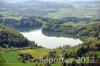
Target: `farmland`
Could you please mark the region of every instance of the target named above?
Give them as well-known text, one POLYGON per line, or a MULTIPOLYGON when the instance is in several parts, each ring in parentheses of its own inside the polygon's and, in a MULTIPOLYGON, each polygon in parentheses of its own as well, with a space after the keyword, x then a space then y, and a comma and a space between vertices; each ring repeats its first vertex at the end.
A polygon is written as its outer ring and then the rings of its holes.
POLYGON ((18 54, 21 53, 31 53, 33 57, 34 55, 34 58, 39 58, 47 55, 49 51, 50 50, 48 50, 44 48, 39 48, 41 49, 34 49, 20 50, 9 51, 5 51, 1 53, 0 54, 0 65, 2 65, 7 66, 5 65, 10 66, 16 65, 19 66, 23 66, 21 65, 28 66, 26 65, 31 66, 35 64, 34 62, 34 64, 27 61, 27 63, 25 64, 19 61, 18 58, 18 54), (41 50, 41 51, 40 52, 40 50, 41 50))

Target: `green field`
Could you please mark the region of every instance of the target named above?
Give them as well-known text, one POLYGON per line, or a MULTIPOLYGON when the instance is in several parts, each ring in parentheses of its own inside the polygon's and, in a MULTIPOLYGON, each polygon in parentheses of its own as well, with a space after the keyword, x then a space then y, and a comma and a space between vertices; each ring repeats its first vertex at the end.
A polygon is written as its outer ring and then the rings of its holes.
MULTIPOLYGON (((0 52, 0 57, 1 61, 0 62, 0 66, 36 66, 36 64, 40 65, 41 66, 41 65, 44 66, 44 63, 30 63, 32 62, 27 61, 27 63, 23 63, 18 60, 18 54, 21 53, 31 53, 33 57, 34 56, 36 58, 42 57, 48 54, 49 52, 50 51, 44 48, 39 48, 41 49, 32 49, 22 50, 10 51, 4 52, 1 54, 0 52), (3 53, 4 57, 2 55, 3 53), (4 58, 5 56, 5 60, 4 58)), ((50 64, 53 66, 61 66, 61 64, 59 63, 55 64, 50 64)))
POLYGON ((49 50, 44 48, 39 48, 41 49, 35 49, 31 50, 33 49, 23 50, 18 51, 21 53, 27 53, 31 54, 34 58, 38 58, 47 56, 49 52, 49 50))
POLYGON ((6 50, 5 49, 1 47, 0 48, 0 64, 3 63, 7 63, 3 55, 2 51, 6 50))
MULTIPOLYGON (((27 61, 25 62, 27 63, 23 63, 18 60, 18 54, 21 53, 28 53, 33 54, 31 55, 35 58, 45 57, 47 55, 49 55, 47 54, 51 51, 46 49, 46 48, 42 48, 38 49, 31 49, 21 50, 7 51, 0 53, 0 66, 36 66, 36 64, 44 66, 44 63, 34 63, 27 61)), ((61 56, 59 55, 63 56, 62 51, 64 49, 56 49, 56 56, 61 56)), ((61 66, 61 63, 56 63, 58 64, 51 64, 51 66, 61 66)), ((100 51, 95 51, 96 55, 97 53, 98 58, 100 58, 100 51)), ((89 54, 89 52, 88 52, 84 55, 88 56, 89 54)), ((1 48, 0 50, 4 51, 3 50, 5 49, 1 48)), ((73 59, 76 60, 77 62, 77 59, 73 59)))
POLYGON ((71 17, 84 18, 94 18, 95 15, 99 15, 98 14, 95 10, 91 9, 89 10, 82 8, 81 8, 77 6, 78 7, 74 8, 69 9, 71 8, 67 9, 59 9, 59 11, 54 13, 48 13, 48 15, 47 16, 51 18, 58 19, 60 19, 66 17, 71 17))
POLYGON ((13 16, 4 16, 4 19, 10 19, 21 20, 21 17, 13 16))
POLYGON ((0 63, 6 63, 6 61, 2 55, 2 53, 0 53, 0 63))
POLYGON ((57 12, 53 13, 48 13, 48 15, 47 16, 51 18, 58 19, 60 19, 66 17, 71 17, 84 18, 97 18, 99 15, 97 11, 95 10, 99 10, 99 9, 96 4, 90 4, 91 7, 90 8, 86 8, 84 4, 73 4, 73 7, 71 8, 66 8, 62 9, 64 8, 58 10, 57 12))
POLYGON ((18 58, 18 54, 21 53, 28 53, 33 54, 31 55, 35 58, 38 58, 46 56, 49 52, 50 51, 44 48, 39 48, 41 49, 31 49, 21 50, 7 51, 0 53, 0 66, 34 66, 37 64, 35 63, 31 63, 27 61, 27 63, 25 63, 25 64, 19 61, 18 58))
POLYGON ((6 58, 8 61, 8 63, 19 63, 18 58, 18 56, 19 52, 17 51, 10 51, 3 53, 6 58))

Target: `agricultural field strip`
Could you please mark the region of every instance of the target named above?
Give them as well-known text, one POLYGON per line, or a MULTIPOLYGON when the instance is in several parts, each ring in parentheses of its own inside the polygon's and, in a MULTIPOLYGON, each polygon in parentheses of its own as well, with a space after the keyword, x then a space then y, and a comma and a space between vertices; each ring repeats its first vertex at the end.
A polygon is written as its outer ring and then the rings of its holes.
MULTIPOLYGON (((4 59, 5 59, 6 63, 0 63, 1 64, 23 64, 21 63, 9 63, 7 59, 4 55, 3 53, 7 51, 2 51, 3 52, 0 52, 4 59)), ((21 49, 13 49, 11 50, 7 50, 10 51, 12 51, 13 50, 13 51, 19 50, 21 49)), ((26 52, 25 49, 24 51, 26 52)))
MULTIPOLYGON (((6 63, 0 63, 1 64, 23 64, 21 63, 9 63, 7 59, 4 55, 3 53, 7 51, 1 51, 3 52, 0 52, 4 59, 5 59, 6 63)), ((8 51, 12 51, 13 50, 13 51, 20 50, 18 49, 12 49, 12 50, 8 50, 8 51)))
MULTIPOLYGON (((7 59, 3 54, 4 51, 0 52, 3 57, 5 60, 8 65, 9 63, 7 59)), ((1 64, 1 63, 0 62, 0 64, 1 64)), ((3 62, 3 64, 4 64, 4 63, 3 62)))

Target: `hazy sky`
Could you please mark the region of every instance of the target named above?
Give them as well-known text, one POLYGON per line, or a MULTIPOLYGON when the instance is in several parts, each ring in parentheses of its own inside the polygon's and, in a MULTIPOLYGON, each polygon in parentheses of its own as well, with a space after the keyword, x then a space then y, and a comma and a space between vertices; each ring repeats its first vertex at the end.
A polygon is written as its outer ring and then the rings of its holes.
POLYGON ((0 0, 1 1, 7 2, 10 3, 14 3, 19 2, 28 1, 30 0, 0 0))
MULTIPOLYGON (((56 2, 62 2, 75 1, 96 1, 94 0, 41 0, 39 1, 43 1, 56 2)), ((21 2, 26 1, 30 1, 28 0, 0 0, 1 1, 3 1, 11 3, 21 2)), ((35 1, 37 0, 33 0, 35 1)))

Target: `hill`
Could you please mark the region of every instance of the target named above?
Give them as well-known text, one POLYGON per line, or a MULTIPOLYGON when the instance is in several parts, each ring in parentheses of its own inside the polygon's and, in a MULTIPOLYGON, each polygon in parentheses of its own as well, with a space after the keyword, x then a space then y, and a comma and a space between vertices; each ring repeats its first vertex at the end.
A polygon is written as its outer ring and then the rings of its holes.
POLYGON ((14 16, 16 17, 12 16, 4 16, 0 15, 0 24, 11 28, 25 28, 36 27, 40 27, 44 24, 42 24, 42 20, 37 17, 31 16, 18 17, 14 16))
POLYGON ((21 34, 18 32, 11 29, 7 27, 1 26, 0 24, 0 46, 8 48, 15 47, 27 47, 32 44, 33 44, 34 48, 36 46, 35 43, 36 42, 32 42, 30 41, 21 34))

